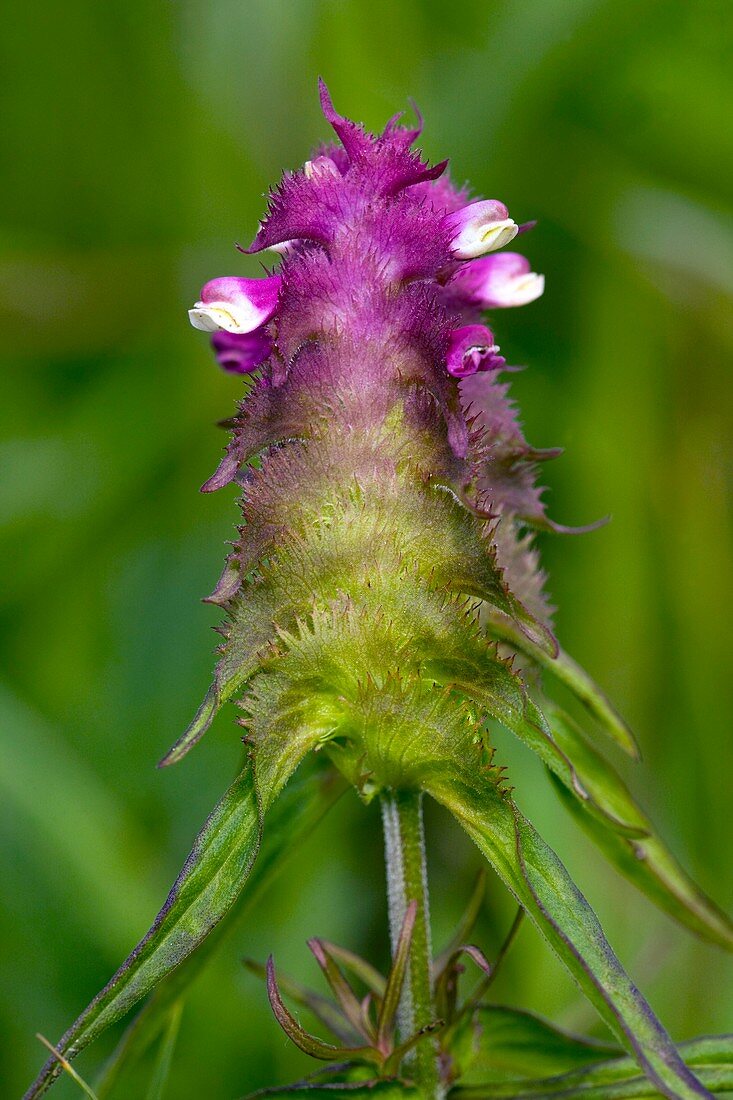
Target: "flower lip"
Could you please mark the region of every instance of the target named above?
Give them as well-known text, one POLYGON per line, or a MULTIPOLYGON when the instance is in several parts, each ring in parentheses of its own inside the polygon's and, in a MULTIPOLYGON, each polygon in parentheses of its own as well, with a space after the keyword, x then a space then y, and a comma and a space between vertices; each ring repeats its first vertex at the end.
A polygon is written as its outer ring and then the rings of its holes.
POLYGON ((531 270, 529 261, 519 253, 503 252, 479 258, 461 268, 456 275, 452 284, 456 292, 463 298, 468 298, 472 304, 484 309, 515 307, 530 303, 540 297, 544 290, 544 276, 531 270))
POLYGON ((252 279, 236 277, 224 277, 211 280, 202 289, 201 298, 189 312, 190 321, 195 328, 209 332, 224 331, 236 334, 250 333, 268 321, 273 315, 277 307, 282 277, 275 275, 260 279, 252 279))
POLYGON ((454 256, 458 259, 473 259, 503 247, 516 236, 519 226, 509 217, 507 207, 497 200, 479 200, 446 215, 447 225, 452 234, 451 246, 454 256))
POLYGON ((482 325, 468 325, 454 330, 449 339, 446 361, 448 373, 457 378, 467 377, 478 372, 499 369, 505 365, 505 359, 499 354, 500 348, 495 342, 491 330, 482 325))

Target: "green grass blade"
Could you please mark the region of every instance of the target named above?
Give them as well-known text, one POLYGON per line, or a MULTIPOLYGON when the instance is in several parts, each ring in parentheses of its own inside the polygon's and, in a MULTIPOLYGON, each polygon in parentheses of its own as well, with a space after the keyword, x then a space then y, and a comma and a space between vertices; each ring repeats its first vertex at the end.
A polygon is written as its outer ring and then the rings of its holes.
POLYGON ((168 1025, 165 1031, 147 1095, 146 1100, 163 1100, 173 1062, 173 1058, 178 1037, 183 1007, 183 1003, 179 1001, 173 1007, 170 1013, 168 1025))
POLYGON ((63 1055, 42 1035, 38 1033, 37 1037, 44 1046, 51 1052, 52 1056, 56 1061, 60 1069, 76 1083, 84 1094, 91 1100, 98 1100, 97 1096, 91 1087, 83 1079, 63 1055))

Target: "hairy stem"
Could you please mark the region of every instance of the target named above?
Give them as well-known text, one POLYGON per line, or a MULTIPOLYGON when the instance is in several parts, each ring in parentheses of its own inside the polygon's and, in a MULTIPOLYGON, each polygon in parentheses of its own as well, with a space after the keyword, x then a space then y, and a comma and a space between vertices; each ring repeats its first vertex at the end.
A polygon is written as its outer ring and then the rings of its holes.
MULTIPOLYGON (((391 945, 394 954, 407 906, 414 900, 418 905, 407 976, 400 1003, 398 1018, 400 1038, 403 1042, 418 1030, 435 1021, 431 973, 432 962, 429 907, 421 792, 392 790, 382 793, 381 801, 384 832, 391 945)), ((437 1051, 434 1041, 426 1037, 409 1057, 411 1072, 427 1100, 441 1100, 444 1094, 440 1079, 437 1051)))

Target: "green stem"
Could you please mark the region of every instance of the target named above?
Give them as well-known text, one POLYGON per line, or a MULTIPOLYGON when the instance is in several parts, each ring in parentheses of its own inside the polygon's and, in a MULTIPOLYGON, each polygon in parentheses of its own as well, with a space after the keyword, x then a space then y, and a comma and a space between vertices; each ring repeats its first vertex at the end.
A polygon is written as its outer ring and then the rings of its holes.
MULTIPOLYGON (((400 1003, 398 1022, 400 1041, 404 1042, 417 1031, 435 1021, 431 972, 432 959, 430 933, 430 923, 421 792, 389 790, 382 793, 381 801, 384 832, 391 945, 394 953, 407 906, 414 900, 418 905, 412 941, 408 974, 400 1003)), ((427 1100, 442 1100, 444 1091, 441 1085, 436 1043, 426 1036, 409 1056, 411 1073, 427 1100)))

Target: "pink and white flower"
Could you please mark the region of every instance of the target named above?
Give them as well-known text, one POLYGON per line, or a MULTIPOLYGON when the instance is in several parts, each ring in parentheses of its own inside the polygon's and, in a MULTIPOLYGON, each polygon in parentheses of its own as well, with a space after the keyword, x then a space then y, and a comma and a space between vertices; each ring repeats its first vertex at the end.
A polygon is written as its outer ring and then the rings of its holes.
POLYGON ((268 321, 276 311, 282 279, 278 274, 261 279, 254 279, 238 277, 223 277, 212 280, 203 287, 200 299, 189 312, 190 321, 195 328, 209 332, 224 331, 237 334, 250 333, 268 321))
POLYGON ((531 270, 530 262, 521 254, 510 252, 503 252, 480 258, 462 267, 451 282, 450 287, 481 309, 514 307, 527 304, 539 298, 544 290, 544 276, 531 270))
POLYGON ((497 200, 479 200, 446 215, 446 223, 452 235, 451 247, 454 256, 458 259, 473 259, 498 249, 510 242, 517 234, 519 227, 509 216, 507 207, 497 200))

